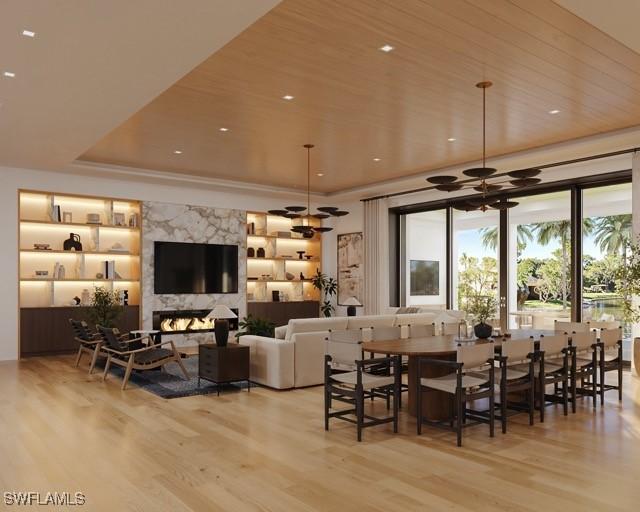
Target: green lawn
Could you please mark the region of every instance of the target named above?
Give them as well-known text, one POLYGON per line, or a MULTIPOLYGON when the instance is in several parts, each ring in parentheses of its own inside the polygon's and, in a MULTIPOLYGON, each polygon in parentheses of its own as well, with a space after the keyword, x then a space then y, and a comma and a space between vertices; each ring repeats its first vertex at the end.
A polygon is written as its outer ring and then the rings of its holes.
MULTIPOLYGON (((562 302, 555 300, 551 300, 547 302, 543 302, 539 300, 527 300, 524 304, 523 309, 528 310, 562 310, 562 302)), ((567 302, 567 310, 570 310, 571 306, 571 302, 567 302)))

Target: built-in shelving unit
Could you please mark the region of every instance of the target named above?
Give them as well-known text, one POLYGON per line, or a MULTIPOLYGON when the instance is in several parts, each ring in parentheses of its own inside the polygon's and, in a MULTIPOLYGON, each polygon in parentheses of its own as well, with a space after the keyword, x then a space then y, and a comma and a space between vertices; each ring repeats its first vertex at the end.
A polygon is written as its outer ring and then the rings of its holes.
POLYGON ((95 286, 102 286, 112 290, 128 290, 128 305, 137 306, 140 302, 140 203, 136 201, 21 190, 19 194, 19 252, 20 308, 67 307, 72 306, 74 297, 82 298, 84 290, 92 291, 95 286), (79 236, 82 250, 64 250, 64 242, 72 233, 79 236), (105 262, 112 262, 113 276, 107 275, 105 262), (49 250, 36 249, 35 244, 48 244, 49 250), (64 268, 63 272, 55 273, 60 267, 64 268))
MULTIPOLYGON (((259 212, 247 212, 247 246, 249 251, 253 250, 253 256, 247 256, 247 302, 271 302, 274 289, 280 292, 280 301, 287 302, 319 301, 319 294, 312 284, 311 279, 317 270, 321 270, 322 247, 321 234, 315 234, 313 238, 305 239, 302 235, 289 231, 296 221, 259 212), (264 256, 258 256, 258 249, 264 252, 264 256), (304 251, 302 258, 298 251, 304 251)), ((321 225, 319 219, 316 224, 321 225)))

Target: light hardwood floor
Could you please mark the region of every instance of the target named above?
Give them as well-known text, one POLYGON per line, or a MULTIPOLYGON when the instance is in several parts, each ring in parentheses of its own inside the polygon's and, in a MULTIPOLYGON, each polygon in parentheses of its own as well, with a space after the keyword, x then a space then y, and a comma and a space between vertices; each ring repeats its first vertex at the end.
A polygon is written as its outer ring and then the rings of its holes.
POLYGON ((86 368, 73 369, 71 356, 0 363, 0 490, 81 491, 87 496, 87 505, 74 508, 94 511, 313 511, 317 510, 364 511, 424 510, 607 511, 637 510, 640 496, 640 379, 625 372, 625 396, 621 406, 611 392, 604 407, 592 412, 589 401, 580 402, 577 414, 564 418, 559 409, 550 408, 545 423, 529 427, 523 414, 513 419, 509 434, 489 439, 486 425, 466 430, 463 448, 456 448, 453 434, 425 428, 421 437, 416 437, 414 419, 403 413, 399 433, 393 436, 390 424, 365 430, 363 443, 357 444, 353 425, 335 421, 329 433, 323 430, 321 387, 283 392, 257 388, 247 392, 163 400, 136 388, 121 393, 118 378, 102 383, 98 377, 86 377, 86 368))

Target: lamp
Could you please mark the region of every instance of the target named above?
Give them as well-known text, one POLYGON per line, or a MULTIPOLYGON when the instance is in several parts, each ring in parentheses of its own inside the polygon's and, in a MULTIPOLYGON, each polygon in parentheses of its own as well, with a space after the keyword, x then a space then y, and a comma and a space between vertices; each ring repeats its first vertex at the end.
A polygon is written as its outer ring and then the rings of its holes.
POLYGON ((205 318, 214 319, 214 331, 217 347, 225 347, 228 341, 229 327, 228 319, 237 318, 237 316, 230 308, 225 305, 216 305, 205 318))
POLYGON ((344 301, 343 305, 347 306, 347 316, 356 316, 356 307, 358 306, 362 306, 362 305, 358 300, 356 297, 350 296, 352 297, 350 297, 344 301))

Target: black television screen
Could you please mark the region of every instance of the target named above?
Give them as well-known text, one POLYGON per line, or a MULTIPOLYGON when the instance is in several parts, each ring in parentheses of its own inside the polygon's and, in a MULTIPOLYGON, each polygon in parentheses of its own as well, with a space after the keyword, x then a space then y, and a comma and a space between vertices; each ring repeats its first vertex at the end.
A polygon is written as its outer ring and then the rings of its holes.
POLYGON ((154 242, 154 290, 156 294, 193 294, 238 293, 238 245, 228 245, 166 242, 154 242))

